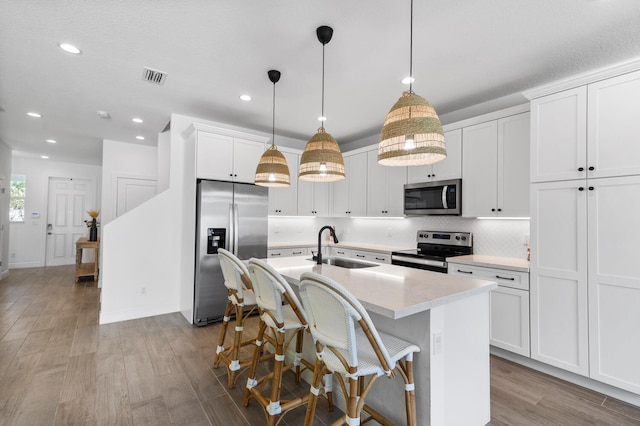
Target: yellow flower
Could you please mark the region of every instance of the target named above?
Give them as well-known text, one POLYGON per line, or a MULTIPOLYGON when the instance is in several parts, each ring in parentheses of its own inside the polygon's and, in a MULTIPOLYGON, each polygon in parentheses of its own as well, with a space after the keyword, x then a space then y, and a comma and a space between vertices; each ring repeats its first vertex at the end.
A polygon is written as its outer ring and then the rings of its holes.
POLYGON ((99 213, 99 211, 97 210, 89 210, 88 213, 90 217, 94 219, 98 217, 99 213))

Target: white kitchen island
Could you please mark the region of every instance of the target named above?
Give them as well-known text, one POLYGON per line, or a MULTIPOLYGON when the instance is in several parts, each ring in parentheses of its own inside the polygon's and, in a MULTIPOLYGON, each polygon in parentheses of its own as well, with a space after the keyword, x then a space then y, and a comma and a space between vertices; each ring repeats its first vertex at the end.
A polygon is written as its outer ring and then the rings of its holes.
MULTIPOLYGON (((484 425, 490 421, 489 319, 489 291, 497 287, 497 283, 393 265, 383 264, 370 268, 352 269, 329 265, 318 265, 304 257, 268 258, 268 263, 284 276, 295 288, 302 273, 311 271, 333 279, 350 291, 366 308, 378 329, 417 344, 422 351, 414 357, 414 370, 416 385, 417 416, 419 425, 484 425)), ((379 378, 367 399, 368 403, 398 424, 404 424, 403 381, 398 378, 393 379, 379 378)), ((306 345, 306 356, 313 357, 313 345, 306 345)))

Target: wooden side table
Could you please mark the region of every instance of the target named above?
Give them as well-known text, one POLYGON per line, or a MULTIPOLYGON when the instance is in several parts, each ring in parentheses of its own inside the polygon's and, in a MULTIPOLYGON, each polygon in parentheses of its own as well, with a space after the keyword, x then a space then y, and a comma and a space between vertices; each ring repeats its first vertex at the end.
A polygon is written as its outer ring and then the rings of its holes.
POLYGON ((97 281, 99 273, 99 268, 98 264, 99 260, 99 256, 100 238, 96 241, 90 241, 84 237, 76 240, 76 257, 75 280, 76 284, 79 280, 79 277, 84 276, 89 276, 93 275, 95 281, 97 281), (95 260, 91 263, 82 263, 83 249, 95 249, 95 260))

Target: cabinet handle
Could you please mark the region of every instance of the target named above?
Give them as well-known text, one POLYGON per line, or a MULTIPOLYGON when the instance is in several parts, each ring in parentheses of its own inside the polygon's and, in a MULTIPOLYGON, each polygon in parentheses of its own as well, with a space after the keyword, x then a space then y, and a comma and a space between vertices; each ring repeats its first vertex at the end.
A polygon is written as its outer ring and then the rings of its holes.
POLYGON ((584 187, 578 187, 579 192, 580 191, 584 191, 584 187))
POLYGON ((579 167, 578 170, 580 172, 584 171, 584 167, 579 167))
POLYGON ((498 275, 494 276, 499 279, 507 280, 511 281, 515 281, 515 278, 511 277, 502 277, 498 275))
POLYGON ((274 256, 279 256, 282 254, 280 253, 271 253, 272 258, 274 256))
POLYGON ((298 252, 292 252, 292 254, 296 255, 300 255, 303 253, 300 251, 298 252))
POLYGON ((428 174, 427 177, 429 177, 429 178, 433 176, 430 174, 428 174))
POLYGON ((492 208, 491 211, 494 212, 497 210, 494 208, 492 208))
POLYGON ((386 259, 384 258, 375 257, 376 260, 384 261, 386 259))
POLYGON ((474 273, 471 271, 466 271, 458 269, 457 272, 466 274, 470 274, 470 275, 474 273))
POLYGON ((595 169, 595 167, 591 166, 587 169, 590 171, 594 171, 595 169))
POLYGON ((592 187, 591 185, 588 189, 591 191, 595 190, 594 189, 593 185, 592 187))
POLYGON ((497 211, 500 212, 503 210, 500 208, 498 208, 497 211))
POLYGON ((364 258, 365 256, 364 255, 356 254, 357 258, 358 257, 364 258))

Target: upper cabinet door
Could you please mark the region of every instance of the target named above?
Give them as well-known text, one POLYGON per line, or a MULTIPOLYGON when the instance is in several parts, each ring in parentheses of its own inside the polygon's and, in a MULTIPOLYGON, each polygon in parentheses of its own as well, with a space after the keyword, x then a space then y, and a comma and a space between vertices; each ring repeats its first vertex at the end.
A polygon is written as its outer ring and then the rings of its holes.
POLYGON ((285 158, 289 169, 290 177, 290 187, 273 187, 269 188, 269 215, 293 216, 297 215, 298 205, 298 160, 299 156, 297 154, 281 151, 285 158))
POLYGON ((478 217, 495 216, 497 208, 497 179, 498 175, 497 120, 463 128, 463 168, 462 211, 464 217, 478 217))
POLYGON ((417 166, 408 166, 407 183, 416 183, 433 181, 438 180, 460 179, 462 175, 462 129, 456 129, 444 133, 447 155, 446 159, 431 165, 417 166))
POLYGON ((233 180, 233 138, 228 136, 219 135, 212 133, 201 131, 197 131, 196 138, 196 178, 229 181, 233 180))
POLYGON ((530 121, 530 113, 524 113, 498 120, 498 179, 497 206, 501 211, 501 215, 507 217, 529 217, 529 189, 530 185, 529 181, 530 121))
POLYGON ((264 144, 257 142, 234 138, 234 150, 233 163, 234 173, 233 180, 237 182, 253 183, 255 180, 255 172, 260 159, 264 151, 264 144))
POLYGON ((634 175, 640 174, 640 72, 635 72, 588 85, 588 146, 587 157, 588 177, 604 177, 634 175))
POLYGON ((586 155, 586 127, 587 90, 585 86, 532 100, 531 105, 531 182, 538 182, 586 178, 588 166, 586 155))

